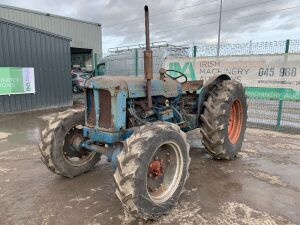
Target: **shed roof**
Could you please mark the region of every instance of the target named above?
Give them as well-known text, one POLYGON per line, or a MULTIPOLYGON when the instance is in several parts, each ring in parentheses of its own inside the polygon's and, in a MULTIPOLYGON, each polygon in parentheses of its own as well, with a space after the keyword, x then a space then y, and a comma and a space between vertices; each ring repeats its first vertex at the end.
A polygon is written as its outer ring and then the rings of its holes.
POLYGON ((30 26, 19 23, 12 21, 1 18, 0 19, 0 23, 10 24, 14 26, 20 27, 22 28, 31 30, 37 32, 42 33, 47 35, 56 37, 70 41, 72 40, 71 38, 60 35, 47 31, 30 26))
POLYGON ((99 23, 88 21, 77 19, 69 17, 62 16, 48 13, 38 11, 22 8, 12 6, 1 4, 0 3, 0 7, 5 8, 21 11, 36 14, 46 16, 54 17, 67 20, 75 21, 83 23, 91 24, 94 25, 101 26, 101 24, 99 23))

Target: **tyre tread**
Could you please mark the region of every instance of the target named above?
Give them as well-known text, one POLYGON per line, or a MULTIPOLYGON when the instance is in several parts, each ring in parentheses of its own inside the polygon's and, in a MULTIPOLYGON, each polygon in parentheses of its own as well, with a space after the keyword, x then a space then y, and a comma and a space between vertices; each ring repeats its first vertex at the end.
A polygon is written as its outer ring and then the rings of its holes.
POLYGON ((203 135, 202 142, 207 151, 213 158, 220 159, 225 159, 229 160, 234 158, 236 154, 232 156, 232 153, 226 151, 224 141, 225 126, 224 117, 226 114, 225 108, 229 101, 229 97, 235 89, 240 89, 244 94, 244 90, 242 86, 239 82, 232 80, 225 80, 218 84, 211 92, 207 99, 204 103, 204 111, 200 118, 202 125, 199 132, 203 135))
MULTIPOLYGON (((145 149, 132 148, 131 146, 135 145, 141 142, 147 142, 148 138, 150 138, 146 136, 147 131, 154 130, 158 125, 159 129, 166 129, 178 132, 182 136, 186 143, 188 152, 190 147, 186 140, 186 134, 175 124, 159 122, 156 122, 149 125, 144 125, 138 129, 137 135, 133 135, 126 140, 124 145, 125 149, 118 156, 118 160, 117 167, 116 171, 114 175, 114 180, 117 187, 116 194, 119 199, 122 203, 123 207, 128 211, 135 214, 133 216, 141 217, 145 219, 155 219, 162 215, 151 215, 147 214, 141 210, 135 205, 134 200, 135 195, 137 195, 134 185, 134 180, 136 177, 136 172, 141 165, 139 162, 139 157, 145 149)), ((188 172, 184 182, 185 183, 188 177, 188 172)), ((188 162, 187 168, 189 166, 190 160, 190 156, 188 162)))

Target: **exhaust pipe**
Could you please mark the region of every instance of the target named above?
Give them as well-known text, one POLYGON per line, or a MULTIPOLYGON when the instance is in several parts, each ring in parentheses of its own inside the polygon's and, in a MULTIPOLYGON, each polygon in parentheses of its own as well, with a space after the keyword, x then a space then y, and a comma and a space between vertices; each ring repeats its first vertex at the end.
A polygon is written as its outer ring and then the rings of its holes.
POLYGON ((150 40, 149 21, 149 12, 148 7, 146 4, 144 8, 145 14, 145 27, 146 45, 146 49, 144 52, 144 73, 146 81, 147 87, 147 107, 149 111, 152 107, 152 100, 151 85, 151 81, 153 78, 153 64, 152 51, 150 48, 150 40))

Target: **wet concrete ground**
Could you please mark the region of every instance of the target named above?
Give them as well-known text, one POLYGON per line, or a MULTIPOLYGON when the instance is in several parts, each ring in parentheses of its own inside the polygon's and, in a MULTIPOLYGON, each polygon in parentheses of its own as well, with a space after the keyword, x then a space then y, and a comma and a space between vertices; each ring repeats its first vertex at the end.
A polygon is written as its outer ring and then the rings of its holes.
MULTIPOLYGON (((215 161, 200 148, 192 148, 191 153, 190 177, 187 182, 186 191, 180 199, 179 203, 170 214, 157 221, 130 220, 124 213, 120 203, 114 194, 113 171, 109 164, 97 165, 94 170, 79 177, 72 179, 62 178, 50 172, 41 162, 37 146, 39 139, 39 128, 46 126, 44 121, 55 115, 55 111, 28 113, 5 116, 0 116, 0 224, 6 225, 11 224, 86 224, 173 224, 268 224, 300 224, 300 136, 285 134, 262 130, 248 129, 242 151, 236 160, 230 161, 215 161)), ((197 138, 195 132, 190 137, 197 138)), ((199 143, 193 143, 195 147, 199 143)))

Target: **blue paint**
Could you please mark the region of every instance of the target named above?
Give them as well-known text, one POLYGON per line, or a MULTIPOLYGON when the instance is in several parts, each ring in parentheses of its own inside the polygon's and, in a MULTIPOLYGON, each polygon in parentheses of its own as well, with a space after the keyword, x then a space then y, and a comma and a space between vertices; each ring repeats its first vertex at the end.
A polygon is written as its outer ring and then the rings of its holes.
MULTIPOLYGON (((152 96, 164 96, 169 98, 171 97, 175 97, 179 95, 178 89, 177 82, 171 79, 167 82, 162 80, 151 80, 151 86, 152 96)), ((133 98, 146 97, 146 83, 144 79, 139 78, 139 79, 134 82, 128 83, 127 82, 128 88, 128 96, 129 98, 133 98)))
MULTIPOLYGON (((107 157, 108 161, 112 163, 112 166, 115 170, 117 166, 117 158, 119 154, 120 154, 123 149, 123 146, 118 144, 117 146, 110 146, 107 151, 108 152, 102 153, 107 157)), ((85 142, 86 141, 82 141, 80 144, 80 147, 85 148, 85 149, 93 152, 97 152, 97 148, 93 145, 88 144, 89 141, 85 142)))
POLYGON ((99 123, 100 107, 99 103, 100 101, 99 94, 99 90, 94 89, 93 91, 94 91, 94 104, 95 108, 96 120, 96 127, 99 127, 99 123), (97 100, 96 102, 95 100, 96 98, 97 100))
MULTIPOLYGON (((122 91, 122 90, 126 92, 127 98, 131 98, 146 97, 146 80, 142 77, 120 76, 98 76, 90 79, 86 82, 85 86, 89 88, 105 90, 108 90, 113 92, 122 91)), ((176 81, 170 78, 166 78, 166 81, 162 80, 155 79, 151 81, 152 92, 152 96, 164 96, 168 98, 177 96, 181 93, 179 88, 180 84, 176 81)))
POLYGON ((129 137, 133 134, 134 130, 133 128, 124 130, 117 132, 110 132, 101 130, 98 128, 94 128, 84 127, 83 130, 83 136, 92 140, 97 143, 102 143, 111 144, 126 140, 129 137))
POLYGON ((111 98, 111 112, 113 117, 113 121, 115 130, 120 130, 126 128, 126 97, 127 99, 126 92, 123 90, 122 90, 118 92, 111 98))

